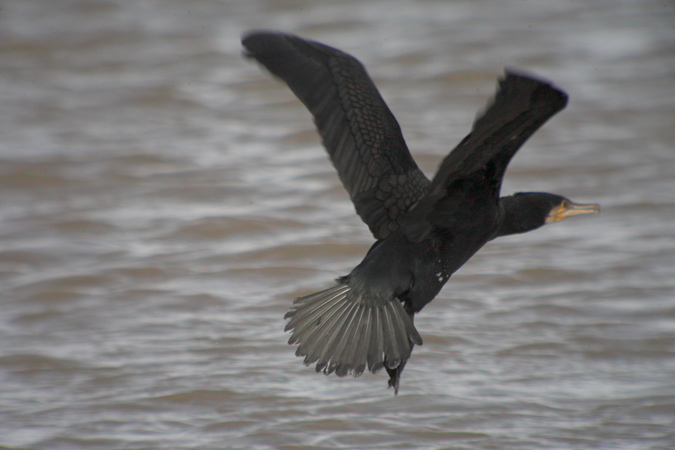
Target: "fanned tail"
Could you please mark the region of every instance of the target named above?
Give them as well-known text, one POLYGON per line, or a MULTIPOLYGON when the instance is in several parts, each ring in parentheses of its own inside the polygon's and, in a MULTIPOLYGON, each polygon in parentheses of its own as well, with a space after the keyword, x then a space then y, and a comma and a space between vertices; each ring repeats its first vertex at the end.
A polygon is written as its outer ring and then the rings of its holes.
POLYGON ((284 316, 289 320, 284 331, 293 330, 288 344, 299 344, 296 356, 304 356, 304 364, 309 365, 316 363, 316 371, 328 374, 334 372, 339 376, 351 375, 356 377, 362 374, 367 366, 370 372, 377 373, 383 366, 390 370, 403 367, 410 355, 414 344, 422 345, 422 339, 413 324, 412 317, 407 313, 398 299, 374 298, 355 294, 348 284, 342 283, 326 290, 296 299, 293 308, 284 316))

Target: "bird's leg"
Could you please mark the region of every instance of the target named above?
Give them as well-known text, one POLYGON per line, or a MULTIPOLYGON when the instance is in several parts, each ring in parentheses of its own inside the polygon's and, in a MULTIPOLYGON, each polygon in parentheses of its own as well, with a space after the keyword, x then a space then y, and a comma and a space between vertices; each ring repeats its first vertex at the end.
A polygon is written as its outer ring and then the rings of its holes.
POLYGON ((395 395, 399 394, 398 393, 400 378, 401 373, 407 362, 407 359, 401 361, 401 363, 396 367, 392 369, 385 367, 390 377, 388 381, 388 387, 394 387, 395 395))

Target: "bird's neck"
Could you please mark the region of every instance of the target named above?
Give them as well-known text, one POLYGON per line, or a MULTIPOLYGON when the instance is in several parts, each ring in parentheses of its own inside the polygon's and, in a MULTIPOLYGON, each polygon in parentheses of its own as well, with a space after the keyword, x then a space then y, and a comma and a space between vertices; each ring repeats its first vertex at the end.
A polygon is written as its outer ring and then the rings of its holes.
POLYGON ((539 216, 535 214, 531 214, 531 205, 534 201, 534 196, 523 195, 513 196, 501 197, 499 200, 498 224, 497 231, 492 239, 502 236, 524 233, 541 227, 544 223, 539 216))

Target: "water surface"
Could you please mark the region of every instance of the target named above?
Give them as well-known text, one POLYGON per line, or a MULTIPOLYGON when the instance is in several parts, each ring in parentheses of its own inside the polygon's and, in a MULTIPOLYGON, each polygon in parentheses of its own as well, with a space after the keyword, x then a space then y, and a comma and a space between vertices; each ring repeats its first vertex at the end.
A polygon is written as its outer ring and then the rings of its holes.
POLYGON ((8 0, 0 10, 0 230, 0 445, 10 448, 41 449, 274 449, 442 449, 675 448, 675 149, 675 45, 673 5, 662 0, 618 1, 499 2, 499 6, 473 1, 370 2, 256 1, 86 1, 8 0), (283 86, 240 55, 239 35, 251 28, 283 29, 337 46, 362 59, 397 117, 419 165, 431 177, 442 157, 468 132, 474 117, 494 91, 496 78, 507 65, 551 79, 570 94, 570 104, 523 147, 509 168, 502 191, 541 190, 603 205, 603 215, 577 218, 532 233, 491 242, 452 278, 440 295, 415 320, 426 344, 416 349, 403 377, 400 394, 394 398, 383 374, 341 379, 318 375, 302 365, 286 342, 283 315, 294 297, 323 288, 357 264, 372 243, 321 148, 308 113, 283 86))

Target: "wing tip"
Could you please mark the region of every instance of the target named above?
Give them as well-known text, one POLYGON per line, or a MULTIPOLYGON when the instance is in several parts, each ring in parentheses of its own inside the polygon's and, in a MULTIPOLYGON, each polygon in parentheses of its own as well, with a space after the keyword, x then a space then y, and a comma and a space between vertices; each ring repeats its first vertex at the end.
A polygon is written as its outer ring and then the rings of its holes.
POLYGON ((269 51, 269 47, 274 43, 275 38, 281 35, 272 31, 262 30, 253 30, 243 34, 241 38, 241 43, 244 48, 242 52, 245 58, 256 59, 261 55, 269 51))
POLYGON ((517 86, 520 90, 524 86, 528 86, 531 93, 531 99, 532 103, 539 103, 549 105, 554 107, 556 111, 562 110, 567 105, 568 99, 568 95, 561 89, 548 80, 523 70, 507 66, 504 70, 504 74, 499 80, 499 91, 508 90, 509 86, 517 86))
POLYGON ((288 34, 281 32, 272 30, 262 29, 255 29, 244 32, 241 36, 241 42, 244 47, 252 46, 258 43, 262 40, 267 40, 272 37, 288 36, 288 34))

